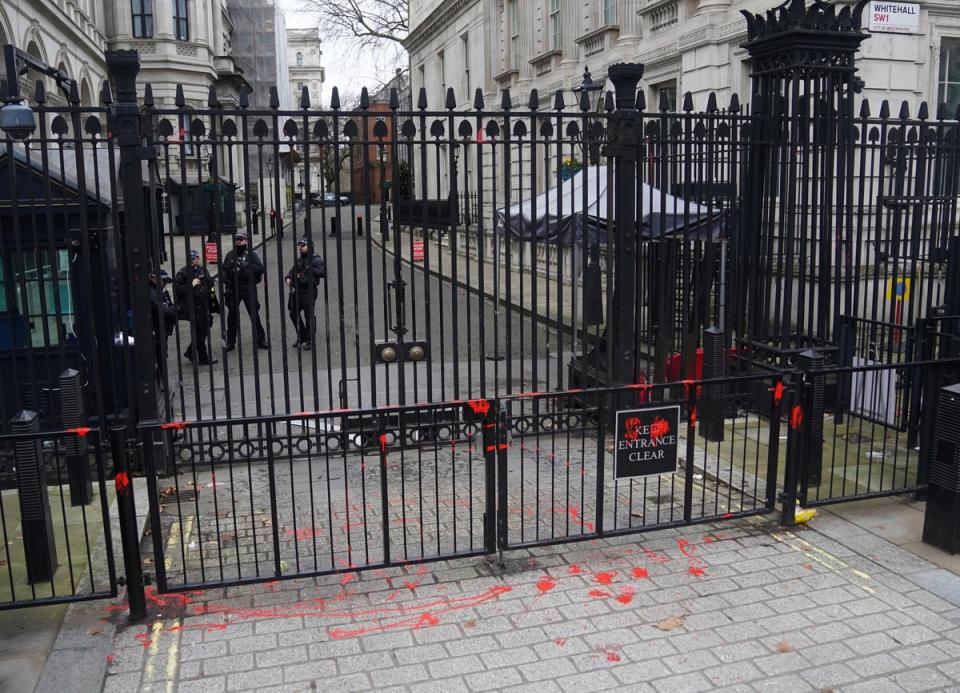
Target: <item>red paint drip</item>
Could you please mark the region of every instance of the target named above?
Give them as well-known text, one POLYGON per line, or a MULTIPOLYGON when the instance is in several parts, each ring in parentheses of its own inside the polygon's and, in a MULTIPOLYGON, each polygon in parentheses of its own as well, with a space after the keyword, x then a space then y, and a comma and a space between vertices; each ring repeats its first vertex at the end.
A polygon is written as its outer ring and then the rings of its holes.
POLYGON ((180 430, 186 428, 187 422, 180 421, 176 422, 169 422, 161 424, 160 428, 164 430, 171 429, 175 429, 180 430))
POLYGON ((545 594, 556 587, 558 581, 553 577, 548 575, 541 578, 536 584, 536 586, 541 595, 545 594))
POLYGON ((646 578, 650 576, 648 570, 642 567, 635 567, 632 571, 632 575, 637 578, 646 578))
POLYGON ((613 580, 616 575, 616 571, 609 571, 605 572, 597 573, 595 576, 596 581, 600 584, 607 585, 612 584, 613 580))
POLYGON ((798 429, 802 426, 804 419, 803 411, 801 405, 796 405, 792 408, 790 422, 791 428, 794 430, 798 429))
POLYGON ((69 433, 73 433, 81 437, 85 437, 88 433, 92 431, 93 429, 89 427, 77 427, 73 428, 65 429, 69 433))
POLYGON ((381 453, 386 453, 387 445, 387 438, 386 434, 382 434, 379 438, 380 447, 381 453))
POLYGON ((129 475, 125 472, 121 471, 116 474, 115 481, 116 492, 120 495, 125 495, 129 490, 130 484, 129 475))
POLYGON ((479 399, 477 400, 471 400, 467 402, 468 406, 470 407, 474 414, 484 417, 488 415, 490 408, 490 402, 485 399, 479 399))
POLYGON ((775 405, 780 403, 782 399, 784 392, 784 385, 782 381, 778 381, 772 390, 773 394, 773 400, 775 405))
POLYGON ((108 665, 112 663, 114 660, 114 656, 110 654, 106 654, 106 661, 108 665))
POLYGON ((691 426, 695 426, 697 421, 697 407, 691 407, 689 420, 691 426))

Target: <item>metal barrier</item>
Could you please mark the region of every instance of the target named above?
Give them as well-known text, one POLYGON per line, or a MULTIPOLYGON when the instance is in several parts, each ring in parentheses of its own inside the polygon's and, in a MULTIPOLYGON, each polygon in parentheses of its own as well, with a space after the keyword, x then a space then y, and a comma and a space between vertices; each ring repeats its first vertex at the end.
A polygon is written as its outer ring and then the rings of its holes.
POLYGON ((0 536, 4 542, 0 554, 0 609, 78 601, 117 596, 117 583, 111 529, 110 504, 103 457, 98 431, 84 428, 69 431, 39 432, 39 420, 36 412, 22 411, 15 416, 11 426, 16 433, 0 435, 0 457, 8 459, 14 472, 12 483, 0 490, 0 536), (71 479, 77 472, 77 465, 84 465, 94 480, 89 497, 77 498, 71 493, 71 479))

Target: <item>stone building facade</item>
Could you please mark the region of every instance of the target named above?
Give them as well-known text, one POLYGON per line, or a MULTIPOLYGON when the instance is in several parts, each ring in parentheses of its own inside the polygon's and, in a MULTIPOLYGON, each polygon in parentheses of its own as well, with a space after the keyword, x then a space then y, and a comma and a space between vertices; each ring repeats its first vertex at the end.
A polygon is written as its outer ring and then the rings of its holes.
MULTIPOLYGON (((430 102, 441 104, 447 86, 454 87, 459 105, 467 108, 478 85, 491 98, 509 86, 516 104, 524 104, 531 88, 550 96, 558 89, 569 91, 579 83, 586 66, 597 80, 604 79, 608 65, 619 62, 642 62, 646 67, 642 83, 648 103, 659 104, 661 91, 672 104, 690 91, 696 107, 703 107, 711 90, 722 104, 734 91, 746 102, 750 89, 749 57, 741 45, 746 40, 746 24, 739 11, 761 12, 774 6, 776 0, 410 0, 410 32, 407 40, 414 94, 425 85, 430 102)), ((864 11, 864 26, 873 36, 863 44, 857 61, 866 96, 874 103, 886 98, 895 103, 946 102, 953 112, 960 103, 960 3, 955 0, 919 0, 914 4, 917 26, 906 33, 890 33, 889 27, 875 26, 871 32, 871 4, 864 11)), ((852 4, 852 0, 836 0, 839 5, 852 4)))
MULTIPOLYGON (((303 88, 308 89, 312 109, 324 109, 329 107, 324 93, 325 69, 322 63, 322 50, 320 34, 318 28, 292 28, 287 30, 287 60, 289 75, 289 90, 293 107, 298 109, 303 88)), ((322 183, 322 175, 319 149, 312 146, 309 163, 305 157, 295 164, 294 177, 297 197, 302 197, 308 188, 313 193, 320 192, 322 183)))

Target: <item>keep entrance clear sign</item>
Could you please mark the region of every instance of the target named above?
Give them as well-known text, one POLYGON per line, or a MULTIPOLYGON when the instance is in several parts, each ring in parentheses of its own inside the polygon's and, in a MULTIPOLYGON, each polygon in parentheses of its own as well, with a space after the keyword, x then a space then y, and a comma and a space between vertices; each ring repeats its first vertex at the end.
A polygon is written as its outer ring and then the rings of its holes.
POLYGON ((678 451, 679 406, 670 406, 621 411, 617 411, 616 424, 615 455, 615 475, 616 479, 670 473, 676 470, 678 451))

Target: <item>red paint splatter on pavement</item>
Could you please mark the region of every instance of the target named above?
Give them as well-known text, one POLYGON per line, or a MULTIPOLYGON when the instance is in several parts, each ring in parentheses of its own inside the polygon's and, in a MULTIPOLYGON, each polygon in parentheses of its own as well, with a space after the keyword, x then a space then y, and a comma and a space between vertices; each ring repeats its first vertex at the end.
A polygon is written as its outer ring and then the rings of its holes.
POLYGON ((616 596, 616 600, 622 604, 626 605, 631 603, 633 600, 635 592, 634 588, 630 586, 624 586, 621 591, 620 595, 616 596))
POLYGON ((692 546, 688 540, 684 539, 678 539, 676 543, 681 553, 686 557, 691 557, 695 551, 695 547, 692 546))
POLYGON ((296 530, 290 529, 286 529, 286 534, 294 536, 298 540, 311 540, 317 537, 319 533, 315 528, 301 528, 296 530))
POLYGON ((536 584, 537 589, 541 595, 545 594, 556 587, 558 581, 553 577, 548 575, 541 578, 536 584))
POLYGON ((419 585, 419 581, 411 581, 405 580, 403 583, 407 589, 412 591, 416 589, 419 585))
POLYGON ((562 638, 554 639, 554 643, 558 646, 565 646, 567 642, 567 640, 562 638))
POLYGON ((142 632, 134 635, 135 639, 140 643, 143 648, 147 648, 151 645, 153 641, 150 637, 150 634, 146 632, 142 632))
POLYGON ((340 581, 340 585, 344 586, 358 579, 356 572, 350 572, 342 575, 340 581))
POLYGON ((645 578, 649 577, 649 573, 647 569, 642 567, 635 567, 632 571, 633 577, 640 578, 645 578))
POLYGON ((589 596, 595 598, 610 598, 611 594, 603 590, 596 589, 589 592, 589 596))
POLYGON ((705 571, 702 567, 695 565, 691 565, 689 568, 689 574, 699 577, 705 575, 705 571))
POLYGON ((606 654, 607 661, 612 662, 617 662, 621 661, 621 657, 619 653, 614 651, 607 651, 606 654))
POLYGON ((652 549, 647 548, 643 548, 644 555, 649 559, 654 561, 658 563, 664 563, 668 562, 672 560, 669 556, 659 553, 652 549))
POLYGON ((607 585, 612 584, 613 580, 618 572, 615 571, 607 571, 605 572, 598 573, 594 575, 596 580, 599 584, 607 585))
POLYGON ((571 575, 578 575, 582 573, 582 570, 578 564, 569 565, 568 572, 571 575))

